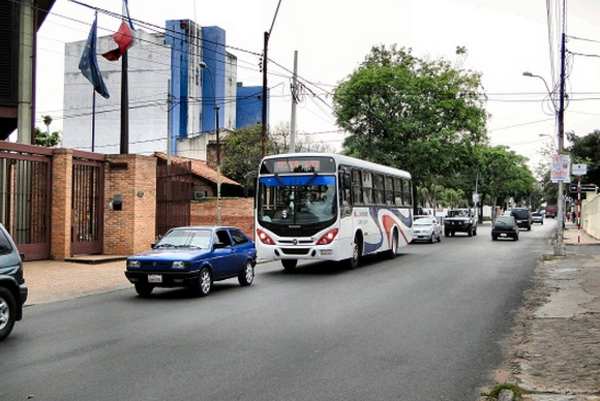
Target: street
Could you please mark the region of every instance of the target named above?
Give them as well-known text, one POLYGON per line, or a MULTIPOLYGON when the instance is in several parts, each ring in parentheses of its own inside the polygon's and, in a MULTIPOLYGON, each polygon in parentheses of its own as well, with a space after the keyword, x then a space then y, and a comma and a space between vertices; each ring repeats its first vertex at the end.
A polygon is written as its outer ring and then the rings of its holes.
POLYGON ((241 289, 235 279, 215 283, 212 295, 200 300, 183 290, 157 289, 149 300, 137 297, 133 288, 83 298, 29 307, 18 327, 19 334, 0 344, 0 399, 4 401, 33 400, 344 400, 478 400, 480 385, 488 384, 491 373, 502 360, 502 345, 512 325, 512 313, 518 305, 539 256, 553 252, 548 240, 556 225, 549 219, 543 226, 535 225, 530 232, 521 230, 519 241, 491 241, 488 225, 479 226, 476 238, 458 234, 435 244, 412 244, 401 249, 397 259, 367 258, 357 270, 346 270, 332 263, 301 263, 294 272, 285 272, 278 262, 258 265, 255 284, 241 289))

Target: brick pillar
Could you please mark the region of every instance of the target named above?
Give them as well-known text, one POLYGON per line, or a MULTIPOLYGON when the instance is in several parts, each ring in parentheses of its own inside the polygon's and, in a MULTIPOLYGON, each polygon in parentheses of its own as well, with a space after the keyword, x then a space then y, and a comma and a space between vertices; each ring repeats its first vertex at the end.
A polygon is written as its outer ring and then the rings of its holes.
POLYGON ((130 155, 107 155, 108 166, 106 173, 104 216, 104 255, 129 255, 149 250, 151 244, 155 242, 156 212, 156 171, 157 159, 152 156, 130 155), (116 210, 110 207, 110 203, 116 195, 120 195, 122 199, 122 210, 116 210))
POLYGON ((61 260, 71 256, 72 202, 72 181, 73 159, 73 149, 55 149, 53 153, 52 205, 51 238, 51 246, 50 250, 51 258, 61 260))

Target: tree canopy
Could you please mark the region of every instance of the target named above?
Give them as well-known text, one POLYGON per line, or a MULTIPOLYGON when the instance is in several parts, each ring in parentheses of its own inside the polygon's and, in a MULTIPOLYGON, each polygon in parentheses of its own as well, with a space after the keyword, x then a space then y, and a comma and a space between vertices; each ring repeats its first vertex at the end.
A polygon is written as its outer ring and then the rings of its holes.
POLYGON ((395 45, 388 48, 382 45, 374 47, 359 68, 335 89, 333 99, 334 111, 338 125, 350 133, 344 144, 346 154, 390 166, 410 171, 415 181, 419 182, 431 176, 447 176, 472 161, 473 146, 486 143, 487 139, 485 129, 487 114, 483 106, 484 99, 480 90, 480 74, 460 68, 443 59, 435 60, 422 59, 413 55, 410 49, 397 49, 395 45))

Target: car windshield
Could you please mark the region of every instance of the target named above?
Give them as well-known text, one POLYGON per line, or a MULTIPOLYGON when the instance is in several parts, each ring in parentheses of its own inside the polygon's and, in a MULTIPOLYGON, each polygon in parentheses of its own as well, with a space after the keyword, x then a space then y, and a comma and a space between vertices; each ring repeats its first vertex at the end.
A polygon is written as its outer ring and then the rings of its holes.
POLYGON ((514 219, 510 216, 500 216, 496 219, 496 223, 505 225, 508 224, 514 224, 514 219))
POLYGON ((415 226, 429 226, 434 224, 434 222, 432 219, 426 218, 418 218, 414 223, 415 226))
POLYGON ((449 212, 449 217, 469 217, 469 211, 465 210, 453 210, 449 212))
POLYGON ((511 213, 512 213, 512 215, 517 217, 521 219, 527 219, 528 217, 528 210, 522 209, 513 209, 511 213))
POLYGON ((212 231, 207 229, 177 229, 169 232, 156 243, 155 248, 198 248, 205 249, 209 248, 212 231))
POLYGON ((263 177, 259 181, 259 214, 258 219, 264 222, 287 224, 294 223, 318 223, 332 220, 337 216, 336 183, 336 176, 328 175, 299 175, 263 177))

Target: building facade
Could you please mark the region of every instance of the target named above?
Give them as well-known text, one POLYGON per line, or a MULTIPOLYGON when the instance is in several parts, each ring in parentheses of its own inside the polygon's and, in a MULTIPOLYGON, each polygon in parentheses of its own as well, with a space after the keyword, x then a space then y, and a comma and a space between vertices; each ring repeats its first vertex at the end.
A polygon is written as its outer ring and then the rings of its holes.
MULTIPOLYGON (((209 153, 209 147, 216 144, 215 128, 218 119, 220 139, 224 138, 230 131, 245 126, 239 124, 236 115, 241 112, 245 121, 260 121, 262 109, 244 101, 241 109, 238 100, 240 89, 237 83, 237 57, 226 51, 226 31, 216 26, 201 27, 192 20, 167 20, 165 33, 151 33, 137 29, 135 43, 128 51, 128 67, 127 72, 129 107, 129 153, 149 155, 157 151, 188 157, 206 160, 209 153), (243 104, 249 105, 249 111, 244 110, 243 104)), ((86 41, 66 43, 65 56, 65 72, 63 142, 63 147, 109 154, 120 153, 121 129, 121 99, 122 61, 111 62, 98 55, 99 68, 110 94, 109 100, 95 94, 93 88, 77 67, 86 41)), ((98 37, 97 48, 99 55, 115 47, 115 43, 111 36, 98 37)))

